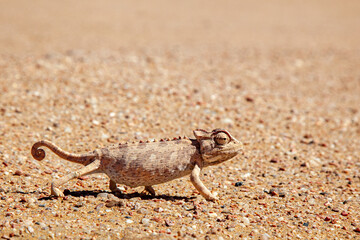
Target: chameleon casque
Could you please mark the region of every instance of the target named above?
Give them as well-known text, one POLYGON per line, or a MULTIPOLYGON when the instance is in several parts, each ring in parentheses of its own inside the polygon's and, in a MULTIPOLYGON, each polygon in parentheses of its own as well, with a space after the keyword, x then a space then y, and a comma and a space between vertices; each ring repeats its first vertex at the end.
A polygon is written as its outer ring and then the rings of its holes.
POLYGON ((201 181, 199 177, 202 168, 218 164, 228 160, 236 156, 242 148, 242 144, 237 140, 227 131, 223 129, 216 129, 210 132, 201 129, 197 129, 193 131, 195 139, 182 138, 178 138, 149 142, 130 143, 120 144, 107 148, 103 148, 84 154, 76 154, 68 153, 52 143, 48 141, 44 140, 37 142, 32 146, 31 153, 34 158, 40 161, 45 158, 45 151, 39 147, 44 146, 48 148, 61 158, 73 162, 85 165, 82 169, 73 172, 63 177, 53 181, 51 185, 51 194, 58 197, 65 196, 59 187, 70 180, 81 176, 98 173, 105 173, 110 179, 109 189, 116 193, 122 193, 115 184, 124 184, 131 187, 145 186, 145 191, 155 196, 155 191, 152 186, 170 181, 190 174, 190 180, 195 187, 206 200, 215 200, 216 198, 205 186, 201 181))

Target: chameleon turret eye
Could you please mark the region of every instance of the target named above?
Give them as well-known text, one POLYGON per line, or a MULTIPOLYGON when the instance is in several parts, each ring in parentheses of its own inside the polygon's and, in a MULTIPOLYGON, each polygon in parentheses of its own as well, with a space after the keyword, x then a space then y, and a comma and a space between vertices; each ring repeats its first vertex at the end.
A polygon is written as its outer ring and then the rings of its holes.
POLYGON ((214 138, 216 144, 221 145, 223 145, 229 142, 229 137, 226 133, 222 132, 220 132, 216 134, 214 138))

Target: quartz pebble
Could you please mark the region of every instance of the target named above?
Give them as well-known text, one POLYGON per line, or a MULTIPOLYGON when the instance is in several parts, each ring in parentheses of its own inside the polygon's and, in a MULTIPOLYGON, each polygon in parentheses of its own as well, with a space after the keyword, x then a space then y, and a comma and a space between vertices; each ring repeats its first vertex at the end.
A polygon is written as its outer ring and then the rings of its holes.
POLYGON ((141 221, 141 223, 145 226, 149 226, 150 222, 150 220, 146 218, 143 218, 141 221))

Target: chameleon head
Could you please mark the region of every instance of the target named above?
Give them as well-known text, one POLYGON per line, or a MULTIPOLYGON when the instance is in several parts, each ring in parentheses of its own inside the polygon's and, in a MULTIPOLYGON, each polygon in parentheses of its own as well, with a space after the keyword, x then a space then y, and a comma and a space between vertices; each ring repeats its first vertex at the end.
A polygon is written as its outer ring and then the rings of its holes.
POLYGON ((211 133, 201 129, 197 129, 193 131, 193 132, 200 146, 200 151, 205 165, 214 165, 225 161, 230 159, 234 157, 239 153, 242 148, 242 144, 236 139, 227 131, 223 129, 214 129, 211 133))

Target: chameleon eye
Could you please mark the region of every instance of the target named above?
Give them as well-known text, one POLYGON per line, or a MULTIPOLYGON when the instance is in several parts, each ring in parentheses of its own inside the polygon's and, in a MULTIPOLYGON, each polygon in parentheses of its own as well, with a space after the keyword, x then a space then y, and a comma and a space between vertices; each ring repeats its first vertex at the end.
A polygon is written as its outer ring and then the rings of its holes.
POLYGON ((217 133, 214 138, 214 139, 216 143, 216 144, 221 145, 223 145, 229 142, 229 137, 226 133, 222 132, 218 133, 217 133))

